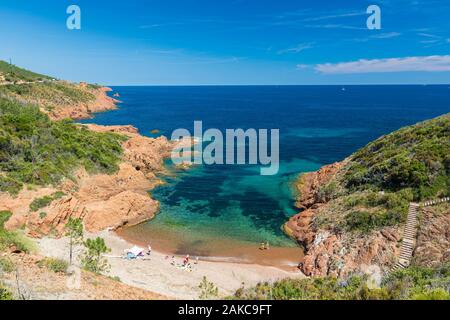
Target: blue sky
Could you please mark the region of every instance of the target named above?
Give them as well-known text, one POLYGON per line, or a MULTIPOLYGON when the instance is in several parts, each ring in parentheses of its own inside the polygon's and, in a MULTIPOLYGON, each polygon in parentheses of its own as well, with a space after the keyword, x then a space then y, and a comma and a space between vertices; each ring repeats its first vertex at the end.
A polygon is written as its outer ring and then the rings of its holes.
POLYGON ((0 0, 0 59, 12 59, 15 64, 60 78, 76 81, 82 80, 112 85, 281 84, 368 84, 391 83, 450 83, 450 1, 434 0, 357 0, 353 1, 319 0, 312 1, 292 0, 202 0, 114 1, 92 0, 0 0), (377 4, 381 7, 382 30, 370 30, 366 28, 367 6, 377 4), (81 30, 67 30, 66 25, 66 8, 74 3, 81 8, 81 30))

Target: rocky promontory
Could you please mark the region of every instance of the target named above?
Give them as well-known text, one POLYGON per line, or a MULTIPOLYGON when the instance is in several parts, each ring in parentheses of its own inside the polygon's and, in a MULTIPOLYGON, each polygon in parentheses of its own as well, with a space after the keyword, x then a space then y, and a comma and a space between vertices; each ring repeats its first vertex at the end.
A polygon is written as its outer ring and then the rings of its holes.
POLYGON ((163 182, 156 175, 165 172, 163 161, 165 157, 169 156, 174 144, 163 137, 153 139, 139 135, 134 127, 128 126, 108 126, 86 125, 91 130, 102 132, 117 132, 126 135, 128 139, 123 142, 123 159, 119 166, 119 170, 113 174, 100 174, 90 175, 83 169, 79 169, 75 174, 75 180, 65 179, 59 186, 43 188, 32 190, 24 189, 15 197, 5 193, 0 194, 0 210, 10 211, 14 214, 4 226, 9 229, 25 227, 29 234, 36 237, 47 235, 59 236, 63 234, 64 227, 70 217, 83 219, 87 231, 96 232, 108 228, 112 229, 138 224, 154 217, 159 209, 159 203, 149 196, 148 191, 163 182), (30 204, 36 199, 48 197, 57 192, 62 192, 64 196, 51 202, 49 205, 34 212, 30 208, 30 204))
MULTIPOLYGON (((169 157, 173 148, 180 142, 171 142, 165 137, 150 138, 140 135, 137 129, 130 125, 122 126, 103 126, 92 124, 84 125, 78 124, 79 129, 86 129, 92 132, 104 134, 115 134, 124 137, 121 141, 121 156, 114 172, 96 173, 88 173, 81 162, 75 172, 64 172, 64 179, 57 184, 45 185, 25 185, 16 193, 0 192, 0 211, 10 211, 12 215, 5 225, 8 229, 24 228, 28 234, 37 237, 48 235, 61 236, 64 231, 64 227, 70 217, 83 219, 86 230, 92 232, 134 225, 153 218, 159 210, 159 203, 151 198, 148 191, 163 182, 157 177, 166 173, 163 163, 165 157, 169 157)), ((24 105, 37 105, 40 111, 48 116, 52 124, 64 119, 82 119, 91 117, 93 113, 116 109, 118 101, 107 94, 112 89, 82 82, 77 84, 64 81, 39 81, 23 84, 20 93, 15 86, 2 86, 3 97, 24 105)), ((79 152, 85 152, 82 147, 79 152)))
POLYGON ((329 275, 344 276, 354 272, 364 272, 373 265, 389 267, 392 263, 395 256, 398 252, 398 242, 401 238, 399 229, 390 227, 385 228, 366 234, 353 234, 339 229, 337 219, 333 221, 333 216, 339 215, 338 210, 341 210, 337 204, 321 197, 320 190, 345 166, 345 162, 327 165, 315 172, 307 173, 300 177, 296 184, 299 194, 297 205, 302 211, 296 215, 292 216, 284 226, 284 231, 305 248, 305 255, 299 266, 302 272, 308 276, 324 276, 329 275), (331 216, 329 221, 318 221, 327 216, 331 216))
MULTIPOLYGON (((323 276, 328 275, 343 276, 353 273, 376 269, 387 272, 394 264, 398 256, 408 209, 410 202, 419 202, 448 196, 449 190, 448 181, 448 151, 450 147, 449 133, 450 113, 436 118, 406 127, 373 141, 353 154, 343 161, 325 166, 316 172, 306 173, 299 177, 294 186, 298 194, 296 205, 301 211, 284 224, 284 231, 305 248, 305 255, 299 266, 307 276, 323 276)), ((413 253, 413 260, 418 264, 424 266, 435 266, 449 261, 450 256, 448 252, 449 240, 448 228, 450 211, 448 205, 441 205, 440 209, 425 209, 420 212, 416 249, 413 253)))

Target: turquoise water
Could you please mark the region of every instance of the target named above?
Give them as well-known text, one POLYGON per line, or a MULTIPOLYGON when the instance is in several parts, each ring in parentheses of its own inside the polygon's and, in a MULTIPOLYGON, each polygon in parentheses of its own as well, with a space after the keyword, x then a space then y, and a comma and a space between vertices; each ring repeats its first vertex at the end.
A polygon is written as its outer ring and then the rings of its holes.
MULTIPOLYGON (((161 202, 161 212, 155 219, 135 228, 135 232, 144 235, 175 238, 191 248, 206 248, 211 239, 224 238, 251 244, 269 240, 272 245, 287 247, 295 244, 282 233, 280 227, 296 210, 290 185, 299 173, 316 170, 323 165, 341 160, 373 139, 404 126, 437 116, 450 111, 450 90, 448 86, 347 86, 345 92, 339 86, 224 86, 212 87, 113 87, 120 94, 122 102, 118 110, 96 115, 94 119, 83 121, 108 125, 131 124, 137 127, 143 135, 153 136, 151 130, 158 129, 160 133, 169 137, 175 128, 188 128, 192 133, 194 120, 203 120, 203 128, 257 128, 280 128, 280 172, 274 176, 260 176, 258 166, 234 165, 197 166, 187 171, 177 171, 168 163, 176 175, 165 177, 166 184, 151 191, 152 195, 161 202)), ((128 232, 134 232, 132 227, 128 232)))

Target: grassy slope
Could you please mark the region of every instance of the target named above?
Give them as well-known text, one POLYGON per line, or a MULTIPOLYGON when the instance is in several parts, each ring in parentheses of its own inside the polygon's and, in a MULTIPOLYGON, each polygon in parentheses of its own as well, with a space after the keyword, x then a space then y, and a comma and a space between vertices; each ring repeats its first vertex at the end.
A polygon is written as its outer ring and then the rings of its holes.
POLYGON ((386 190, 394 192, 407 188, 411 189, 415 200, 421 200, 438 196, 448 195, 450 184, 450 113, 437 118, 406 127, 378 139, 355 153, 351 158, 351 162, 345 177, 346 186, 352 190, 370 189, 381 190, 386 190))
POLYGON ((10 82, 21 81, 37 81, 42 80, 51 79, 51 77, 32 72, 25 69, 20 68, 14 65, 10 65, 9 63, 0 60, 0 73, 4 76, 6 81, 10 82))
POLYGON ((15 66, 11 66, 6 62, 0 60, 0 84, 2 83, 2 76, 9 84, 0 86, 0 97, 5 97, 19 101, 23 103, 34 104, 38 105, 43 110, 50 111, 55 108, 75 105, 81 103, 87 103, 95 100, 94 89, 98 89, 100 86, 92 84, 82 86, 64 81, 56 81, 52 78, 48 76, 32 72, 15 66))
POLYGON ((369 232, 374 229, 387 226, 395 226, 405 221, 409 201, 419 201, 450 195, 450 113, 436 118, 406 127, 378 139, 359 150, 349 157, 348 162, 344 168, 338 173, 334 179, 320 189, 319 198, 329 203, 329 210, 322 211, 317 217, 315 222, 317 227, 351 231, 369 232))
MULTIPOLYGON (((100 172, 109 173, 115 171, 122 155, 121 141, 126 138, 117 134, 92 132, 69 121, 52 121, 39 109, 48 109, 55 106, 72 105, 82 102, 87 102, 96 98, 90 91, 92 86, 83 87, 67 82, 48 82, 25 84, 16 84, 0 86, 0 192, 9 192, 14 194, 20 191, 24 185, 55 185, 64 178, 70 178, 74 170, 83 166, 90 172, 100 172)), ((31 81, 48 77, 19 68, 13 67, 13 72, 18 78, 31 81)), ((0 61, 0 72, 9 71, 9 65, 4 62, 0 61)))
POLYGON ((91 91, 91 87, 83 88, 75 84, 60 81, 56 82, 31 83, 23 84, 13 84, 0 86, 0 96, 7 97, 26 103, 37 104, 44 110, 49 111, 55 109, 53 108, 75 105, 81 103, 87 103, 95 100, 95 96, 91 91))

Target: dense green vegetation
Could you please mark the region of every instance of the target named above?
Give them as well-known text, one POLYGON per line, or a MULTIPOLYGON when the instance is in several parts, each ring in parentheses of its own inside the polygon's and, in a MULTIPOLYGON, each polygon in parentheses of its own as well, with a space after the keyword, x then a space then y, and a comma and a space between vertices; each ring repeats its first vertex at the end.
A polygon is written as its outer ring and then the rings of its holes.
POLYGON ((9 63, 0 60, 0 74, 6 79, 4 80, 9 82, 22 81, 38 81, 42 80, 51 79, 50 77, 40 74, 35 73, 18 67, 14 65, 10 65, 9 63))
POLYGON ((351 158, 351 164, 346 175, 347 187, 353 190, 373 189, 380 190, 386 190, 394 192, 408 188, 412 191, 415 200, 420 200, 432 197, 449 195, 450 185, 450 113, 440 117, 410 126, 401 129, 378 139, 356 152, 351 158))
POLYGON ((121 142, 125 139, 123 136, 111 133, 95 133, 68 120, 56 122, 52 121, 35 106, 24 104, 0 97, 0 191, 6 191, 14 194, 20 191, 24 184, 45 185, 57 184, 62 178, 70 178, 74 169, 84 166, 88 172, 99 172, 110 173, 116 170, 122 153, 121 142))
POLYGON ((409 203, 413 201, 421 201, 450 195, 450 113, 436 118, 406 127, 378 139, 364 147, 349 157, 348 162, 332 180, 320 188, 316 198, 320 202, 333 201, 333 212, 328 211, 317 217, 315 222, 318 227, 328 225, 340 230, 354 231, 367 233, 374 229, 389 226, 395 226, 405 222, 409 203))
POLYGON ((344 228, 351 230, 359 230, 364 232, 368 232, 372 229, 376 228, 396 225, 405 221, 407 212, 409 206, 409 202, 413 200, 412 189, 404 189, 394 193, 387 192, 383 193, 369 191, 364 193, 354 194, 344 197, 344 204, 345 208, 350 209, 349 213, 345 216, 344 228), (359 209, 362 208, 374 208, 371 210, 359 209))
POLYGON ((242 288, 236 291, 233 298, 239 299, 252 300, 256 299, 295 300, 391 300, 416 299, 433 300, 439 299, 444 300, 450 300, 450 263, 434 269, 429 268, 413 267, 395 272, 383 279, 381 287, 376 289, 369 289, 366 276, 354 275, 344 279, 339 279, 332 277, 297 279, 286 279, 278 281, 272 284, 265 282, 248 289, 242 288))

